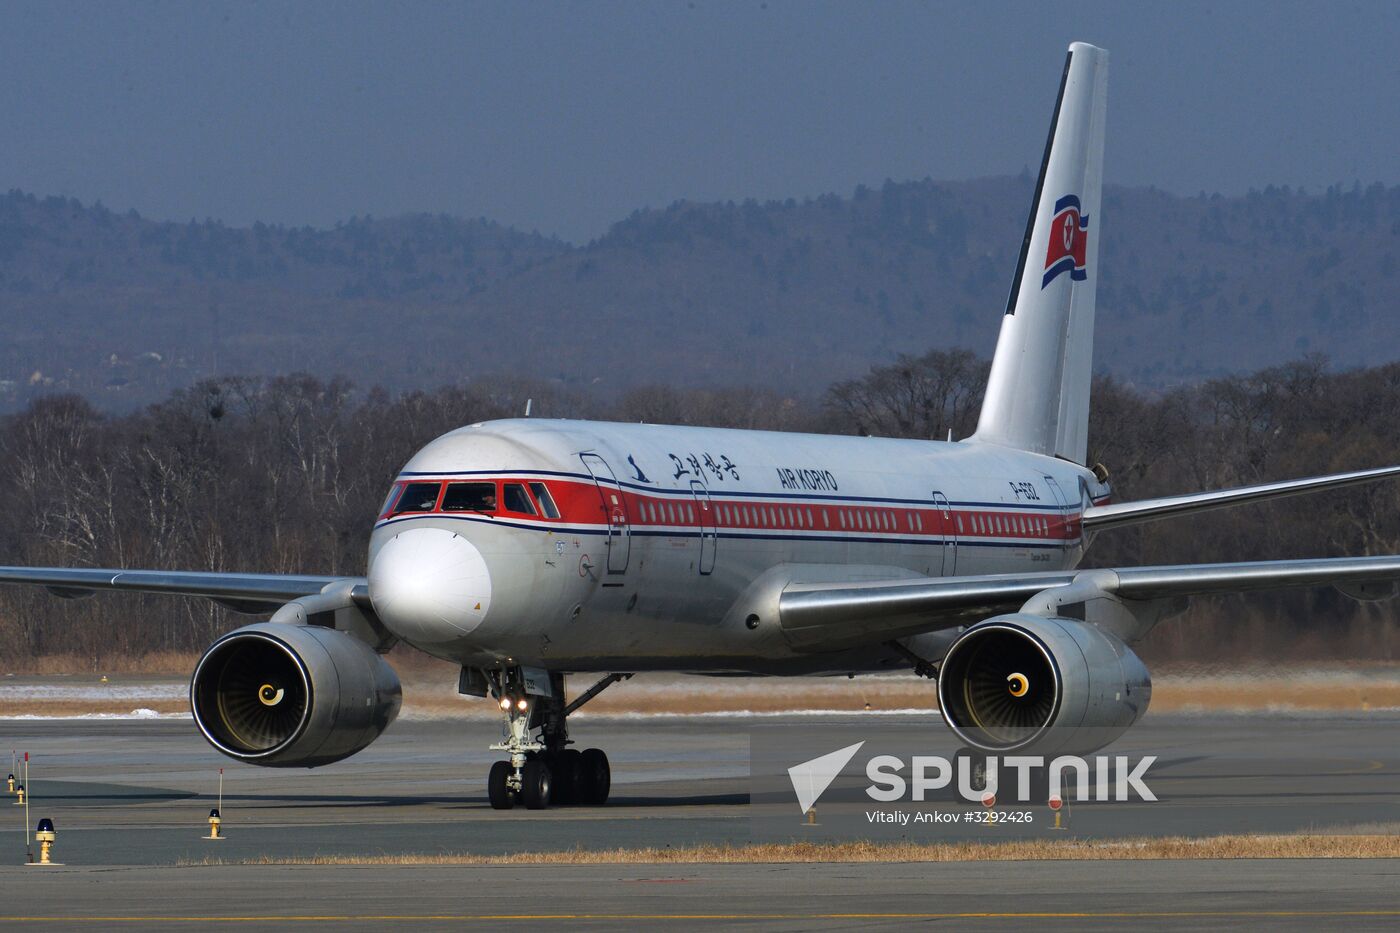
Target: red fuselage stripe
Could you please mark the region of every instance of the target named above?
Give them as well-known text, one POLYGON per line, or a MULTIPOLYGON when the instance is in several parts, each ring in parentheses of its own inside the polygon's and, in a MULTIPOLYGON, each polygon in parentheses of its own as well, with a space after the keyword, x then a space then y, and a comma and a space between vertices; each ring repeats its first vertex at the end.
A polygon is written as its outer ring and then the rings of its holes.
MULTIPOLYGON (((562 515, 557 519, 500 509, 495 514, 549 524, 627 524, 634 528, 689 528, 714 527, 718 529, 881 533, 908 536, 954 537, 962 541, 1011 538, 1056 541, 1072 541, 1080 536, 1080 515, 1074 513, 955 507, 947 513, 937 508, 828 504, 776 499, 748 500, 725 499, 717 490, 710 490, 711 522, 702 522, 702 500, 679 491, 667 496, 641 494, 635 491, 552 477, 544 482, 562 515)), ((542 483, 538 477, 464 477, 463 482, 501 482, 542 483)), ((379 516, 442 514, 439 507, 431 512, 389 513, 379 516)), ((434 479, 411 482, 452 482, 434 479)))

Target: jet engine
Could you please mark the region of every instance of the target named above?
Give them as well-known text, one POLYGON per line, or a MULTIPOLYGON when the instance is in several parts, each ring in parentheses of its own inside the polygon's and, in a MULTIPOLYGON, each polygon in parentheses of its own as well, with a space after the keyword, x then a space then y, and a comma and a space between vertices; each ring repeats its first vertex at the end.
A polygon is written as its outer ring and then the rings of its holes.
POLYGON ((206 739, 218 750, 241 762, 274 767, 313 767, 339 761, 367 747, 397 716, 401 703, 401 687, 396 673, 373 649, 350 635, 327 627, 263 622, 237 629, 216 641, 201 658, 191 680, 191 702, 194 720, 206 739))
POLYGON ((988 752, 1088 754, 1114 741, 1139 719, 1147 709, 1151 694, 1151 677, 1140 659, 1118 638, 1094 625, 1070 619, 1017 614, 993 618, 968 628, 946 652, 938 677, 939 708, 955 734, 969 745, 988 752))

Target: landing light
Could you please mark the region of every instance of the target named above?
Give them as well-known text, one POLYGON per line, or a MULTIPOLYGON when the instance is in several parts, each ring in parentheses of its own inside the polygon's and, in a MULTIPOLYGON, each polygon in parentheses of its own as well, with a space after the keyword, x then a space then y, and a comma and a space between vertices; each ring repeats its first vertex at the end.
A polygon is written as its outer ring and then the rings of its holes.
POLYGON ((517 707, 520 712, 525 712, 528 707, 528 702, 525 698, 521 698, 517 703, 517 707))
POLYGON ((500 708, 504 711, 509 711, 512 704, 509 697, 502 697, 500 701, 500 708))

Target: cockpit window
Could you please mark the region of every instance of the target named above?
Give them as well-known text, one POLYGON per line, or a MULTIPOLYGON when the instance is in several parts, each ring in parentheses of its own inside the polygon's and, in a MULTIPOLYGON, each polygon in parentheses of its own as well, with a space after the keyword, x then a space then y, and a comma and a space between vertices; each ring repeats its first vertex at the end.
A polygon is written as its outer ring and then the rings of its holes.
POLYGON ((553 519, 560 518, 561 514, 548 489, 544 483, 534 482, 529 485, 546 517, 553 519))
POLYGON ((441 483, 431 483, 420 482, 406 484, 396 506, 393 511, 394 514, 413 512, 429 512, 434 509, 441 486, 441 483))
POLYGON ((523 484, 517 483, 505 483, 503 489, 503 501, 505 508, 509 511, 532 515, 536 515, 536 510, 527 493, 523 484))
POLYGON ((494 512, 497 507, 495 483, 485 482, 471 482, 469 483, 449 483, 442 504, 442 511, 463 511, 494 512))
POLYGON ((399 484, 392 485, 380 510, 379 515, 384 515, 388 513, 402 489, 399 484))

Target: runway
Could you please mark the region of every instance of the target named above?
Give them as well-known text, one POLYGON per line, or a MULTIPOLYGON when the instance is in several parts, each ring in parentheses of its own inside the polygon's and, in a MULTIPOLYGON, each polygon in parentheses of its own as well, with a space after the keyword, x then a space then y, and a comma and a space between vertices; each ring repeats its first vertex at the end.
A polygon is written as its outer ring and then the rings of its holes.
MULTIPOLYGON (((985 929, 1039 924, 1173 927, 1192 922, 1305 928, 1346 916, 1363 927, 1400 925, 1400 863, 1389 861, 1117 861, 879 865, 304 866, 197 863, 305 856, 546 851, 749 842, 753 837, 749 792, 750 741, 775 725, 812 728, 809 716, 787 720, 705 717, 579 719, 576 738, 607 749, 614 766, 613 800, 604 808, 495 812, 485 802, 484 779, 496 730, 488 722, 399 722, 378 742, 345 763, 314 771, 252 768, 224 759, 208 748, 188 721, 0 721, 0 756, 11 747, 31 753, 31 818, 52 817, 62 869, 24 869, 23 809, 0 804, 0 902, 6 915, 140 927, 166 916, 160 928, 206 927, 211 917, 274 929, 311 916, 372 926, 393 922, 452 925, 505 914, 545 925, 564 913, 604 926, 650 926, 664 918, 700 926, 755 924, 775 928, 900 926, 937 916, 985 929), (203 841, 221 767, 225 768, 224 842, 203 841)), ((1074 832, 1095 836, 1288 831, 1393 831, 1400 819, 1400 713, 1376 712, 1351 716, 1153 716, 1125 740, 1128 754, 1150 749, 1165 762, 1157 783, 1164 800, 1114 824, 1095 822, 1090 807, 1075 816, 1074 832)), ((831 728, 859 728, 860 717, 837 717, 831 728)), ((794 806, 793 838, 804 838, 794 806)))
POLYGON ((595 929, 749 929, 904 929, 917 922, 942 920, 951 929, 1178 929, 1191 924, 1211 929, 1311 929, 1343 923, 1354 929, 1393 929, 1400 921, 1400 863, 1384 860, 1375 862, 1302 861, 1077 863, 1073 862, 859 865, 765 865, 486 867, 254 866, 52 871, 38 878, 24 869, 1 871, 6 913, 15 923, 95 929, 297 929, 336 925, 447 929, 484 921, 499 927, 556 927, 565 922, 595 929))

